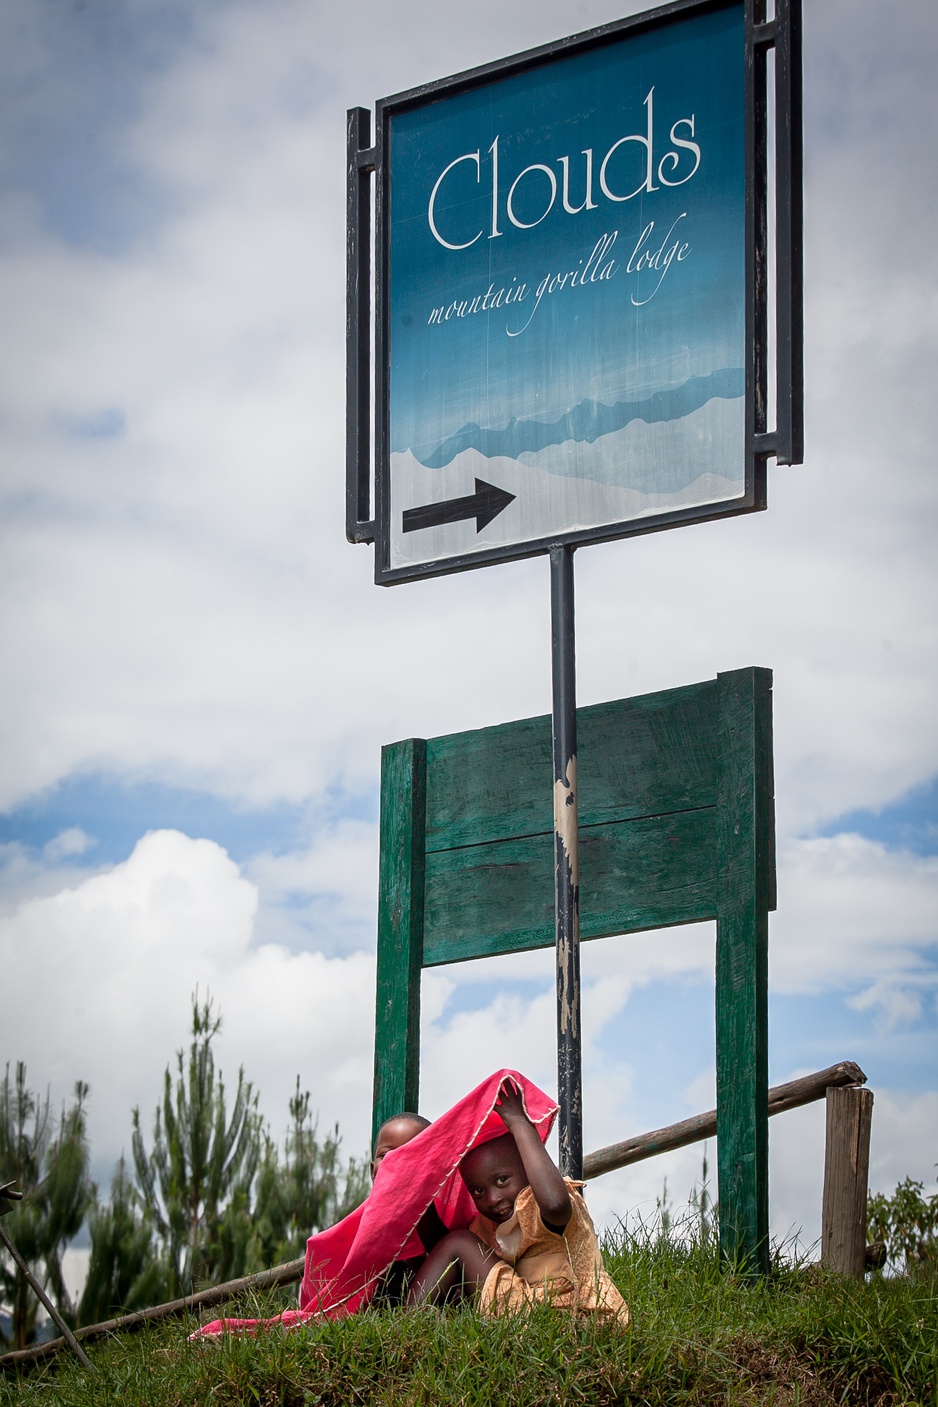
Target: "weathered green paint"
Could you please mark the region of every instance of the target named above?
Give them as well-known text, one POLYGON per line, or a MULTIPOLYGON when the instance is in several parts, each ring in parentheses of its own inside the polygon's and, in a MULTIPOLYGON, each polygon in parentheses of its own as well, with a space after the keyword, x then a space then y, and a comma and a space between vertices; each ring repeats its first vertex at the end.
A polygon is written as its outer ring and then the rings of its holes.
POLYGON ((735 1259, 745 1258, 756 1272, 768 1270, 767 955, 768 906, 774 903, 774 804, 772 795, 770 695, 771 679, 767 671, 746 670, 720 676, 721 779, 718 800, 718 895, 716 972, 717 1135, 721 1241, 725 1252, 735 1259))
MULTIPOLYGON (((715 916, 716 868, 716 808, 709 807, 683 813, 580 827, 581 939, 588 939, 684 923, 715 916)), ((426 901, 423 963, 428 966, 554 945, 553 832, 426 854, 426 901)))
MULTIPOLYGON (((764 1269, 767 1253, 767 1105, 766 1011, 767 911, 775 906, 775 874, 770 671, 748 668, 683 688, 578 710, 580 819, 581 937, 588 939, 710 919, 717 920, 716 1006, 721 1224, 726 1251, 764 1269)), ((554 945, 553 836, 550 718, 543 716, 465 733, 397 744, 383 750, 375 1121, 417 1104, 420 967, 554 945)))
POLYGON ((414 739, 390 745, 382 749, 379 883, 373 1137, 384 1120, 401 1111, 417 1107, 419 1080, 420 977, 423 941, 426 772, 426 742, 414 739))
MULTIPOLYGON (((678 689, 593 706, 577 710, 580 826, 715 805, 717 788, 717 680, 678 689)), ((544 716, 428 740, 427 828, 426 847, 428 852, 542 833, 553 834, 550 716, 544 716)))

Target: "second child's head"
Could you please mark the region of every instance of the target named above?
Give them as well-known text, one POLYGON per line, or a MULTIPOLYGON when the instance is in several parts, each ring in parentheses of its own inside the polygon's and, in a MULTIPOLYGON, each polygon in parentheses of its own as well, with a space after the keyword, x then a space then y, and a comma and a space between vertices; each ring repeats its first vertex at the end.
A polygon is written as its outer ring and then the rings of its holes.
POLYGON ((478 1211, 493 1222, 500 1224, 511 1218, 518 1195, 530 1184, 514 1138, 510 1133, 479 1145, 473 1149, 461 1160, 460 1171, 464 1183, 478 1211))
POLYGON ((388 1119, 380 1128, 376 1138, 371 1166, 371 1175, 373 1181, 380 1163, 387 1154, 409 1142, 430 1125, 430 1121, 415 1113, 405 1112, 388 1119))

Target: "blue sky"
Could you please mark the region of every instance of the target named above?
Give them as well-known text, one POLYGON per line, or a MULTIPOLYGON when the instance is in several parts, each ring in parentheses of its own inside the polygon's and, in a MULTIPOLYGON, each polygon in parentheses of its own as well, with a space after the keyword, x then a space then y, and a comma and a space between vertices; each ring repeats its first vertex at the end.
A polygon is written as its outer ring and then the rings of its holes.
POLYGON ((819 828, 819 834, 832 835, 840 831, 851 831, 882 844, 890 849, 905 850, 921 855, 938 855, 938 779, 934 777, 912 788, 893 802, 876 809, 858 808, 828 822, 819 828))
MULTIPOLYGON (((223 1009, 222 1066, 245 1065, 278 1132, 297 1073, 355 1152, 368 1138, 380 744, 546 712, 550 692, 547 567, 539 560, 381 591, 372 585, 370 551, 344 543, 344 109, 621 14, 603 0, 441 7, 425 1, 316 10, 296 0, 73 4, 13 0, 0 21, 0 298, 0 648, 5 665, 0 710, 0 1058, 27 1060, 31 1080, 64 1098, 75 1078, 88 1078, 96 1172, 103 1180, 129 1136, 131 1106, 153 1107, 163 1066, 186 1035, 189 993, 209 987, 223 1009)), ((928 421, 938 344, 930 242, 938 197, 927 181, 938 136, 933 81, 938 18, 923 0, 886 14, 871 0, 835 0, 806 14, 806 459, 803 468, 770 469, 767 513, 589 549, 577 555, 579 697, 584 704, 679 685, 753 663, 774 669, 780 908, 771 923, 771 1071, 778 1080, 847 1057, 866 1068, 875 1094, 872 1181, 887 1188, 907 1173, 932 1178, 938 1122, 938 740, 935 717, 935 482, 928 421)), ((712 1097, 712 933, 690 930, 585 947, 587 1142, 604 1143, 704 1108, 712 1097)), ((554 1082, 550 954, 427 975, 422 1103, 431 1115, 501 1062, 554 1082)), ((815 1111, 772 1122, 775 1229, 817 1228, 821 1139, 815 1111)), ((595 1207, 605 1217, 654 1203, 663 1175, 681 1198, 700 1169, 694 1149, 595 1184, 595 1207)))
MULTIPOLYGON (((156 781, 132 782, 118 775, 71 776, 51 790, 0 816, 0 842, 16 842, 40 852, 65 831, 86 828, 87 847, 81 851, 81 862, 89 867, 126 861, 140 836, 147 831, 168 828, 214 839, 237 861, 244 861, 261 849, 283 854, 295 849, 305 834, 307 818, 305 806, 282 802, 263 807, 241 807, 206 791, 167 786, 156 781)), ((375 819, 376 803, 343 793, 338 799, 343 814, 375 819)))

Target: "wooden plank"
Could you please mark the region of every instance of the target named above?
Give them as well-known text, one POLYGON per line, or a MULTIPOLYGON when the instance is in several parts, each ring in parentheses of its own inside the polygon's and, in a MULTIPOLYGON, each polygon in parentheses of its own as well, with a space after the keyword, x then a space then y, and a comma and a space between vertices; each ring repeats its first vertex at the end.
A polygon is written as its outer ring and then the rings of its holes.
MULTIPOLYGON (((717 681, 707 681, 677 689, 577 710, 581 826, 714 805, 716 797, 717 681)), ((427 852, 553 832, 550 717, 544 716, 428 740, 427 852)))
POLYGON ((717 812, 719 893, 717 898, 716 1017, 718 1168, 721 1244, 725 1254, 756 1272, 768 1271, 767 954, 769 887, 765 868, 771 853, 764 840, 766 824, 765 713, 770 707, 771 672, 749 669, 719 675, 721 718, 721 771, 717 812))
POLYGON ((850 1087, 827 1090, 826 1141, 822 1217, 821 1257, 823 1263, 843 1275, 861 1280, 866 1270, 867 1206, 870 1139, 873 1094, 869 1089, 850 1087))
POLYGON ((768 1096, 769 1114, 774 1115, 812 1102, 829 1088, 849 1085, 864 1085, 868 1077, 859 1065, 851 1061, 844 1061, 820 1071, 770 1089, 768 1096))
MULTIPOLYGON (((584 1158, 583 1175, 587 1178, 594 1178, 609 1172, 717 1135, 717 1110, 713 1109, 651 1132, 642 1134, 595 1151, 584 1158)), ((768 1093, 768 1117, 800 1107, 824 1097, 830 1087, 866 1082, 866 1074, 853 1062, 847 1061, 790 1082, 771 1088, 768 1093)))
POLYGON ((417 1108, 419 1085, 420 972, 423 946, 425 796, 426 792, 426 742, 413 738, 382 749, 379 888, 373 1125, 374 1135, 385 1120, 400 1111, 417 1108))
POLYGON ((427 853, 463 846, 553 832, 553 802, 550 716, 546 715, 428 740, 427 853))
MULTIPOLYGON (((674 815, 582 828, 580 832, 581 936, 583 940, 698 921, 716 916, 716 811, 711 807, 674 815)), ((553 833, 428 854, 426 858, 426 904, 423 961, 425 967, 547 946, 554 944, 553 881, 553 833)))
POLYGON ((578 716, 581 816, 589 824, 654 815, 715 805, 717 786, 717 683, 713 680, 581 710, 578 716))

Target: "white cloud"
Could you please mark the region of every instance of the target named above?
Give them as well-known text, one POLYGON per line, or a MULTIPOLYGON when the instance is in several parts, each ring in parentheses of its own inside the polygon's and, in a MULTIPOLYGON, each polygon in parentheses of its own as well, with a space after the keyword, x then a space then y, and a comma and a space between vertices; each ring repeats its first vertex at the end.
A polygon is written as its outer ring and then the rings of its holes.
POLYGON ((853 990, 866 985, 879 995, 863 998, 858 1009, 884 999, 884 994, 905 985, 910 988, 934 983, 934 951, 938 942, 938 858, 893 851, 857 835, 845 834, 784 843, 779 855, 779 908, 771 920, 770 972, 773 990, 788 993, 830 989, 853 990))
POLYGON ((421 1101, 435 1116, 453 1104, 464 1093, 500 1067, 518 1069, 549 1088, 555 1085, 555 1004, 552 992, 531 1000, 505 992, 481 1010, 453 1015, 444 1028, 431 1028, 425 1035, 422 1052, 422 1084, 421 1101))
MULTIPOLYGON (((102 1158, 127 1140, 131 1104, 153 1107, 164 1062, 186 1038, 189 992, 209 985, 226 1016, 219 1054, 230 1075, 240 1062, 261 1087, 271 1119, 281 1118, 297 1070, 354 1151, 367 1139, 373 1009, 375 826, 330 818, 330 797, 375 791, 380 743, 546 712, 549 700, 547 568, 542 560, 379 593, 371 584, 371 552, 343 542, 344 107, 621 14, 609 4, 484 4, 444 13, 430 0, 317 8, 291 0, 226 3, 198 6, 183 44, 163 36, 155 75, 134 74, 135 113, 101 111, 100 140, 150 202, 150 215, 114 253, 58 235, 36 188, 10 183, 0 205, 0 452, 2 456, 0 806, 13 807, 79 771, 206 789, 246 807, 281 799, 317 807, 311 840, 291 855, 258 854, 240 871, 216 844, 165 832, 145 837, 122 866, 80 874, 77 834, 58 835, 40 864, 22 845, 2 846, 3 1033, 8 1050, 61 1097, 78 1074, 92 1081, 91 1124, 102 1158), (330 921, 342 941, 317 936, 330 921)), ((873 0, 835 0, 807 12, 807 464, 771 470, 767 514, 582 551, 577 558, 579 692, 582 703, 675 685, 755 662, 775 668, 776 776, 781 837, 779 913, 772 920, 772 983, 777 992, 850 994, 856 1009, 879 1007, 900 1033, 931 995, 936 865, 850 836, 793 841, 833 815, 887 802, 936 771, 934 494, 930 422, 938 333, 930 237, 936 201, 922 177, 934 155, 936 104, 907 97, 930 93, 935 29, 927 0, 884 12, 873 0)), ((425 976, 425 1103, 431 1113, 503 1060, 553 1084, 553 997, 507 990, 479 1011, 447 1015, 446 1002, 481 966, 425 976)), ((684 930, 591 945, 584 960, 595 1040, 642 984, 713 972, 712 931, 684 930)), ((62 59, 59 8, 13 0, 26 27, 17 61, 35 88, 19 98, 29 119, 70 124, 85 74, 62 59)), ((608 1142, 628 1132, 642 1070, 602 1060, 586 1046, 589 1142, 608 1142)), ((652 1205, 662 1176, 683 1196, 700 1167, 693 1148, 596 1186, 597 1206, 652 1205)), ((817 1161, 795 1156, 803 1115, 772 1137, 781 1216, 808 1223, 817 1161)), ((891 1106, 877 1095, 899 1162, 922 1157, 935 1112, 928 1103, 891 1106)), ((540 970, 533 955, 497 969, 521 980, 540 970)))
POLYGON ((84 854, 96 845, 97 841, 78 826, 67 828, 60 832, 43 847, 43 855, 45 859, 52 862, 84 854))
POLYGON ((872 1190, 891 1193, 900 1180, 909 1177, 922 1182, 930 1194, 938 1189, 938 1151, 935 1146, 935 1131, 938 1127, 938 1091, 929 1091, 916 1095, 886 1089, 874 1092, 874 1106, 871 1139, 870 1182, 872 1190))
POLYGON ((68 863, 76 858, 71 856, 50 858, 44 851, 40 857, 29 847, 20 842, 0 843, 0 915, 12 913, 24 902, 46 895, 52 895, 73 884, 81 883, 89 877, 88 864, 68 863))
POLYGON ((258 937, 262 941, 281 941, 294 948, 313 946, 330 953, 364 946, 373 947, 377 913, 378 827, 372 822, 329 816, 329 807, 316 807, 307 849, 277 854, 262 852, 252 857, 244 869, 261 894, 258 937))
MULTIPOLYGON (((919 992, 902 988, 887 979, 876 982, 862 992, 847 999, 847 1005, 858 1011, 879 1009, 882 1027, 887 1030, 916 1021, 923 1014, 923 1002, 919 992)), ((938 974, 931 974, 933 983, 938 974)))
POLYGON ((105 1176, 122 1147, 129 1148, 131 1107, 140 1104, 146 1128, 160 1094, 162 1070, 177 1048, 187 1044, 191 991, 210 992, 225 1017, 217 1057, 230 1082, 241 1064, 262 1095, 264 1109, 278 1134, 287 1123, 287 1104, 297 1072, 326 1122, 340 1120, 349 1151, 358 1152, 367 1144, 374 992, 373 958, 363 952, 332 959, 315 952, 293 954, 276 945, 252 945, 258 892, 216 843, 162 830, 143 837, 127 861, 58 893, 26 901, 0 922, 0 961, 3 971, 3 1059, 25 1059, 34 1085, 51 1083, 56 1097, 64 1097, 78 1077, 90 1082, 90 1130, 97 1169, 105 1176))
MULTIPOLYGON (((370 551, 343 542, 343 107, 489 56, 493 32, 506 49, 554 36, 572 22, 559 4, 499 12, 497 28, 413 0, 391 20, 370 7, 381 42, 361 48, 362 10, 318 12, 286 0, 263 9, 229 2, 200 9, 188 42, 139 87, 139 111, 113 149, 161 198, 147 231, 115 255, 70 247, 39 226, 36 208, 16 190, 0 265, 6 315, 3 409, 6 512, 4 657, 15 686, 4 694, 3 804, 11 805, 81 767, 210 788, 249 803, 324 794, 329 786, 372 787, 381 741, 466 727, 545 710, 549 700, 546 566, 541 561, 380 593, 371 584, 370 551), (108 440, 74 433, 113 407, 125 416, 126 432, 108 440)), ((935 491, 922 415, 938 342, 933 281, 914 240, 901 261, 865 197, 871 141, 890 192, 929 149, 922 114, 892 102, 902 64, 916 62, 922 34, 912 5, 884 33, 870 4, 850 8, 851 49, 828 15, 809 15, 808 210, 808 461, 804 469, 772 470, 768 514, 581 552, 578 559, 580 694, 584 702, 679 683, 754 661, 775 667, 779 816, 788 833, 854 806, 880 804, 938 769, 931 716, 935 679, 931 530, 935 491)), ((594 3, 576 14, 582 25, 613 15, 594 3)))
MULTIPOLYGON (((298 1071, 327 1124, 339 1119, 348 1152, 361 1152, 368 1139, 374 1002, 373 922, 364 920, 364 892, 376 878, 370 827, 351 822, 347 834, 356 862, 342 864, 343 840, 325 829, 296 856, 262 857, 248 878, 217 844, 165 830, 144 836, 125 863, 18 902, 0 922, 0 961, 3 967, 3 1059, 26 1058, 32 1080, 62 1098, 78 1076, 91 1082, 91 1128, 97 1175, 104 1178, 129 1136, 131 1106, 140 1104, 148 1124, 166 1061, 187 1039, 189 994, 210 989, 225 1017, 217 1054, 230 1082, 240 1064, 262 1093, 264 1109, 278 1135, 285 1124, 287 1099, 298 1071), (321 890, 331 895, 338 913, 356 918, 366 949, 331 957, 264 940, 259 893, 275 908, 284 895, 312 898, 321 890)), ((892 990, 928 990, 935 980, 922 955, 932 931, 934 864, 848 836, 788 846, 783 871, 800 902, 786 923, 796 942, 773 938, 773 978, 783 991, 842 990, 846 970, 862 1008, 892 990), (902 907, 903 894, 915 880, 923 887, 920 900, 902 907)), ((549 1090, 555 1086, 553 953, 545 950, 424 972, 421 1109, 433 1117, 496 1067, 518 1067, 549 1090)), ((659 1110, 650 1110, 641 1053, 611 1059, 605 1033, 628 1021, 631 995, 657 981, 666 1010, 668 983, 713 977, 713 931, 706 925, 587 944, 584 949, 585 1144, 592 1149, 713 1104, 713 1068, 702 1069, 659 1110)), ((808 1242, 817 1234, 824 1127, 810 1110, 772 1122, 773 1229, 780 1236, 799 1226, 808 1242)), ((680 1203, 699 1177, 702 1149, 693 1147, 596 1181, 590 1203, 603 1221, 637 1211, 651 1216, 666 1175, 673 1200, 680 1203)), ((927 1172, 930 1094, 905 1098, 877 1091, 876 1176, 882 1181, 927 1172)), ((900 1033, 919 1008, 893 1007, 900 1033)), ((870 1069, 867 1051, 850 1049, 849 1054, 870 1069)))

